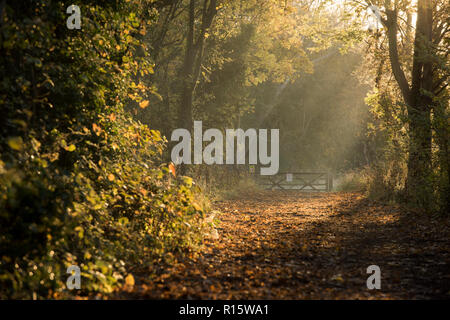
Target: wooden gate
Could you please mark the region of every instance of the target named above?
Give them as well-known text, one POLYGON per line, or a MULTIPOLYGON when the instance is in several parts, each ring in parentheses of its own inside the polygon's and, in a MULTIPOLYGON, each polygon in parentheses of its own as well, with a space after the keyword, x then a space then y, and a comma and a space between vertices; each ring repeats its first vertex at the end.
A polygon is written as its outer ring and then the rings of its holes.
POLYGON ((279 172, 278 174, 270 176, 258 176, 258 184, 262 186, 266 189, 275 190, 322 191, 331 191, 333 188, 333 180, 332 176, 329 172, 315 171, 301 171, 297 172, 279 172))

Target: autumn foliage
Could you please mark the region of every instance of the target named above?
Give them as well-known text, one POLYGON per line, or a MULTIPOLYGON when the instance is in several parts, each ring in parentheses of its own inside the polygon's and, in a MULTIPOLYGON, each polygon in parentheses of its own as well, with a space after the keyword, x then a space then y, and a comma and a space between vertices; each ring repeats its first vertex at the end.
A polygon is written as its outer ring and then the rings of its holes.
POLYGON ((160 161, 165 139, 159 133, 132 119, 132 109, 148 107, 147 95, 153 91, 139 77, 152 72, 152 64, 146 54, 137 55, 136 51, 146 45, 141 40, 148 23, 152 22, 151 14, 129 1, 93 1, 86 7, 82 33, 65 29, 65 8, 60 1, 21 1, 6 5, 1 38, 0 101, 2 106, 0 152, 0 298, 60 297, 70 293, 65 288, 66 270, 69 265, 80 265, 83 285, 80 293, 109 292, 123 284, 130 266, 137 264, 152 264, 169 252, 188 250, 198 245, 203 208, 195 202, 195 186, 190 178, 173 176, 176 172, 160 161), (143 17, 137 17, 135 12, 143 12, 143 17))

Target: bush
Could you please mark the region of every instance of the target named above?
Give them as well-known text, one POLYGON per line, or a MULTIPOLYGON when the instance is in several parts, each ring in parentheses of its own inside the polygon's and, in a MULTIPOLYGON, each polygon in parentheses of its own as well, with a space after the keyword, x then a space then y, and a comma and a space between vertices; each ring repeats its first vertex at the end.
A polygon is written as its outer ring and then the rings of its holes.
POLYGON ((130 267, 136 265, 150 265, 170 252, 183 252, 199 245, 204 209, 195 201, 199 192, 189 177, 175 177, 174 170, 161 162, 161 155, 166 142, 159 133, 134 120, 130 114, 136 107, 148 107, 147 96, 155 93, 148 79, 153 67, 142 39, 147 25, 154 20, 151 11, 138 8, 140 1, 91 1, 85 5, 81 32, 67 30, 65 8, 60 1, 43 0, 8 3, 5 10, 0 75, 0 101, 2 108, 0 139, 0 298, 65 297, 70 294, 65 289, 67 267, 73 264, 81 267, 82 291, 75 294, 108 293, 121 284, 130 267), (142 18, 132 12, 143 12, 142 18))
POLYGON ((359 191, 364 192, 367 188, 367 182, 365 179, 363 170, 354 171, 350 171, 342 174, 338 176, 335 180, 335 189, 338 191, 347 191, 345 192, 359 191))
POLYGON ((380 162, 379 164, 372 167, 366 167, 362 169, 347 172, 341 175, 336 180, 336 191, 353 191, 364 192, 370 199, 384 201, 388 202, 401 200, 404 192, 404 182, 406 178, 406 166, 398 162, 380 162))

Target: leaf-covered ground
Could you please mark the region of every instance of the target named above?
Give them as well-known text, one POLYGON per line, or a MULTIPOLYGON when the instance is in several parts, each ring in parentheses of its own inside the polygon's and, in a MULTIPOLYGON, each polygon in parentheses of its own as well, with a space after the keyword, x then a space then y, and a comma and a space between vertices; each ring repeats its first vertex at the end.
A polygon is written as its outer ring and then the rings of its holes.
POLYGON ((129 298, 232 299, 399 299, 450 298, 450 224, 448 220, 406 211, 397 206, 386 205, 368 200, 358 193, 308 193, 267 191, 243 195, 241 199, 222 201, 215 203, 220 223, 217 228, 219 237, 208 239, 204 249, 200 255, 180 260, 171 267, 155 271, 157 276, 149 277, 155 270, 136 270, 134 287, 125 296, 129 298), (374 264, 381 268, 381 290, 368 290, 366 286, 366 268, 374 264))

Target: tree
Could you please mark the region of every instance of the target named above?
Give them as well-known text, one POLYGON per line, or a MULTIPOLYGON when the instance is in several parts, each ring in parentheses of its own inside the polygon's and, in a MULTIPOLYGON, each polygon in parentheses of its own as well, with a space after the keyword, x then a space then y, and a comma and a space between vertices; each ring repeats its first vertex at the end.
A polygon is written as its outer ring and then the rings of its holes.
POLYGON ((194 0, 190 0, 189 3, 188 13, 189 17, 188 22, 185 55, 181 76, 182 86, 182 90, 178 118, 179 126, 188 128, 188 130, 192 130, 193 119, 192 118, 192 103, 194 91, 196 87, 203 58, 204 52, 204 44, 207 31, 210 27, 217 12, 217 0, 203 0, 203 6, 201 10, 201 25, 197 33, 195 29, 196 1, 194 0))
MULTIPOLYGON (((392 0, 384 0, 384 16, 381 17, 381 21, 386 30, 388 41, 390 66, 401 93, 402 98, 407 108, 409 141, 407 166, 408 170, 405 189, 408 202, 413 205, 429 209, 433 193, 432 164, 432 112, 438 101, 443 101, 440 97, 448 83, 448 71, 442 73, 442 69, 446 70, 441 54, 445 50, 444 59, 448 54, 448 46, 444 49, 442 47, 448 39, 449 26, 448 21, 448 3, 428 0, 417 0, 417 6, 415 32, 413 45, 412 63, 408 62, 409 57, 405 58, 400 57, 398 40, 401 39, 405 48, 411 47, 410 41, 411 3, 407 1, 392 0), (400 29, 399 19, 406 20, 405 31, 400 29), (405 66, 408 72, 404 72, 405 66)), ((446 170, 442 166, 439 170, 446 170)))

